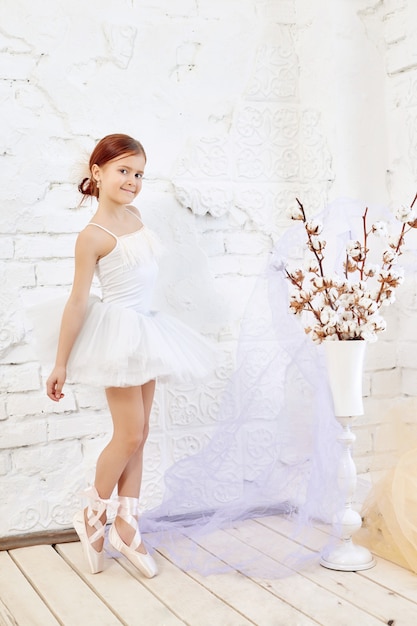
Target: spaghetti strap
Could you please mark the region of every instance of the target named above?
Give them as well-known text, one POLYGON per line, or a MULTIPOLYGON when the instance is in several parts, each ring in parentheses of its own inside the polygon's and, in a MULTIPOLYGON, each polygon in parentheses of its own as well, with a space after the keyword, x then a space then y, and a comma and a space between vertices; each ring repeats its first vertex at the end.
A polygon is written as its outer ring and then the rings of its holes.
POLYGON ((143 223, 140 217, 135 213, 129 209, 130 208, 125 207, 126 211, 127 211, 135 217, 137 218, 137 220, 141 222, 141 223, 143 227, 143 223))
POLYGON ((118 238, 114 233, 113 233, 104 227, 99 224, 92 222, 90 222, 86 225, 92 225, 96 226, 101 229, 103 230, 112 236, 116 239, 117 242, 118 238))

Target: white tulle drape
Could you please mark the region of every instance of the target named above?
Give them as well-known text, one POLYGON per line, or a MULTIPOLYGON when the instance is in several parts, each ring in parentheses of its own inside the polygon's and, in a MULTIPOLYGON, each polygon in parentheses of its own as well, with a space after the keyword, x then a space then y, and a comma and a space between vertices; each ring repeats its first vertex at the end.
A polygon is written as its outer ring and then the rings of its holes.
MULTIPOLYGON (((172 558, 184 569, 195 569, 204 573, 222 570, 217 560, 199 559, 188 541, 186 549, 180 539, 183 533, 197 542, 202 535, 237 523, 247 518, 268 515, 283 515, 292 517, 298 542, 302 543, 303 534, 313 520, 331 521, 335 512, 343 506, 344 496, 337 487, 337 468, 341 451, 336 439, 340 427, 335 420, 324 360, 323 346, 314 344, 305 334, 299 319, 295 318, 288 310, 288 285, 283 272, 284 262, 301 254, 304 246, 305 234, 301 224, 297 224, 281 238, 268 260, 265 272, 260 276, 242 321, 237 357, 237 367, 229 382, 220 405, 219 425, 209 444, 200 452, 174 464, 166 474, 166 492, 162 505, 144 515, 142 522, 143 530, 148 531, 154 546, 164 546, 172 558)), ((345 242, 361 232, 363 207, 357 204, 343 201, 329 207, 324 217, 328 239, 328 258, 333 270, 343 259, 345 242)), ((232 567, 259 576, 280 576, 282 572, 260 558, 246 557, 243 543, 238 553, 225 548, 224 560, 232 567)), ((282 556, 293 567, 303 567, 304 559, 296 553, 282 556)))

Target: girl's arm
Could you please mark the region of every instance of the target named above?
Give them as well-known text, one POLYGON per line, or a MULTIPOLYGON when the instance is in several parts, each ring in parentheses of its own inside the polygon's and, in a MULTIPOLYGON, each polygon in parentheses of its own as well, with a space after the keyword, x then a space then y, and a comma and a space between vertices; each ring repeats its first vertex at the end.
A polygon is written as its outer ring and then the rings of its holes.
POLYGON ((66 366, 73 346, 82 326, 87 308, 89 294, 97 260, 99 256, 97 234, 84 230, 78 236, 75 248, 75 271, 72 289, 63 313, 55 365, 47 381, 47 395, 51 400, 58 401, 63 397, 62 390, 66 377, 66 366))

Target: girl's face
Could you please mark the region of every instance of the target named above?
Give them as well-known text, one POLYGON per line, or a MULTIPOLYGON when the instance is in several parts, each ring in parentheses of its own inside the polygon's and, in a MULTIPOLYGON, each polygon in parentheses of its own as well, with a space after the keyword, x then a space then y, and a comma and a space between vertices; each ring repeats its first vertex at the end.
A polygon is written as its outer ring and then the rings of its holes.
POLYGON ((123 155, 108 162, 100 168, 96 164, 92 166, 92 174, 99 183, 99 201, 109 201, 113 204, 118 205, 127 205, 131 203, 139 193, 142 187, 142 181, 145 165, 145 157, 139 154, 123 155))

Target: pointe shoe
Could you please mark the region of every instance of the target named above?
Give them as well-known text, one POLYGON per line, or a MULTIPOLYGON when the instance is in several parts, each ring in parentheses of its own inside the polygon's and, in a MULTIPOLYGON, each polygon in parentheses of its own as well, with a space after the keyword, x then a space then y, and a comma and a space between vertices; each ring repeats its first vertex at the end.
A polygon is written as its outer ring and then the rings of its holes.
POLYGON ((142 541, 137 521, 138 509, 138 499, 130 497, 118 496, 119 506, 117 513, 118 516, 135 529, 135 534, 132 541, 129 546, 121 538, 114 521, 109 532, 109 541, 113 548, 122 554, 142 573, 148 578, 152 578, 158 574, 158 568, 152 556, 148 553, 141 553, 136 550, 142 541))
POLYGON ((96 489, 93 485, 83 493, 90 500, 87 509, 87 521, 86 523, 84 509, 77 512, 73 518, 73 524, 81 543, 83 550, 85 556, 92 574, 101 572, 104 568, 104 549, 98 551, 92 546, 100 537, 104 539, 105 527, 101 521, 100 518, 106 510, 109 501, 100 498, 96 489), (96 531, 89 536, 87 530, 87 524, 96 531))

